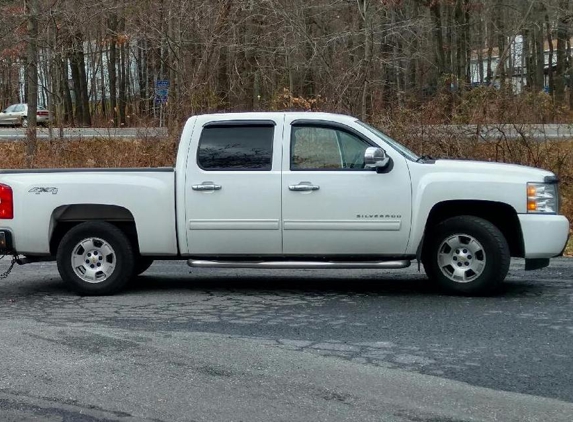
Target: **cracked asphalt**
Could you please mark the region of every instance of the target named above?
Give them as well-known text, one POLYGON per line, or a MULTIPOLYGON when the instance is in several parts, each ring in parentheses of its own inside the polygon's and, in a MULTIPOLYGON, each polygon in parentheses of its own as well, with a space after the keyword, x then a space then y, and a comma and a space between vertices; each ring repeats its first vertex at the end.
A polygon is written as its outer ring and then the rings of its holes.
MULTIPOLYGON (((0 420, 97 421, 137 420, 170 421, 331 421, 335 420, 384 421, 573 421, 573 259, 554 259, 550 268, 527 273, 522 270, 523 261, 515 260, 502 293, 496 297, 474 298, 448 296, 434 290, 415 266, 401 271, 347 270, 224 270, 190 269, 182 262, 158 262, 120 294, 112 297, 77 297, 64 287, 52 262, 17 267, 9 278, 0 282, 0 420)), ((7 264, 0 262, 0 273, 7 264)))

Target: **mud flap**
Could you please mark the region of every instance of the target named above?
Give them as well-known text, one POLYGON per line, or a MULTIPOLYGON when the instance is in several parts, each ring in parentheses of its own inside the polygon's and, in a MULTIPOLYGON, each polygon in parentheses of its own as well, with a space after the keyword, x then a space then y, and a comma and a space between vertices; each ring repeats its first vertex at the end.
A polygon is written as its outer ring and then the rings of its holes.
POLYGON ((541 269, 549 266, 550 260, 549 258, 544 258, 542 259, 526 259, 525 262, 525 271, 531 271, 541 269))

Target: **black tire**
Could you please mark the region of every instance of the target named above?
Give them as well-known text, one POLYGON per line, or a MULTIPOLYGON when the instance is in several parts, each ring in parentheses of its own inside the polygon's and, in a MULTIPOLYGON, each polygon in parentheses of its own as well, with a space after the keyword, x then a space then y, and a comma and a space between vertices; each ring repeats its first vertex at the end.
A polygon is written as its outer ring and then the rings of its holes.
POLYGON ((148 270, 153 263, 155 261, 151 258, 142 256, 138 256, 135 261, 135 265, 134 274, 135 276, 143 274, 144 272, 148 270))
MULTIPOLYGON (((507 241, 499 229, 489 221, 473 216, 459 216, 445 220, 428 231, 424 247, 424 251, 422 259, 426 273, 431 280, 436 282, 440 287, 449 293, 468 295, 488 295, 496 292, 507 275, 509 268, 511 256, 507 241), (450 240, 452 244, 462 244, 472 237, 483 250, 472 256, 470 251, 463 246, 453 249, 445 242, 450 240), (447 264, 451 249, 452 265, 447 264), (466 280, 452 280, 457 277, 466 277, 466 280), (473 267, 481 267, 480 271, 473 272, 473 267), (443 259, 440 265, 440 255, 443 259), (471 267, 466 269, 466 265, 471 267)), ((475 243, 468 243, 475 250, 479 250, 475 243)))
POLYGON ((118 292, 129 280, 132 276, 134 271, 134 253, 131 243, 125 233, 115 226, 106 222, 94 221, 82 223, 72 228, 62 239, 57 250, 57 262, 59 273, 66 284, 75 291, 82 295, 109 295, 118 292), (93 273, 99 269, 93 265, 101 266, 100 262, 110 271, 108 275, 98 270, 100 281, 94 280, 89 282, 80 277, 77 272, 81 273, 82 269, 87 274, 89 270, 93 273), (81 257, 96 260, 96 256, 100 261, 90 262, 92 270, 83 265, 83 261, 76 271, 72 261, 75 255, 76 263, 81 257), (92 239, 92 243, 95 252, 86 251, 79 243, 92 239), (102 249, 98 255, 97 248, 102 249), (110 249, 112 253, 106 254, 110 249))
POLYGON ((27 117, 23 117, 21 120, 21 127, 23 128, 27 128, 28 126, 28 121, 27 117))

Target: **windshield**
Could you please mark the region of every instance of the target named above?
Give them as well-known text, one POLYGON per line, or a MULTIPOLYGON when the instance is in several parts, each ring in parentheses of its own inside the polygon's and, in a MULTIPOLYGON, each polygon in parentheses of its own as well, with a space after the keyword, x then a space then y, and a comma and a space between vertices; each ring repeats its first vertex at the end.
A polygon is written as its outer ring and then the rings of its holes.
POLYGON ((391 138, 377 129, 363 122, 357 120, 357 123, 368 130, 377 137, 381 139, 385 142, 389 144, 398 152, 406 158, 412 161, 418 160, 419 158, 416 154, 401 144, 391 138))

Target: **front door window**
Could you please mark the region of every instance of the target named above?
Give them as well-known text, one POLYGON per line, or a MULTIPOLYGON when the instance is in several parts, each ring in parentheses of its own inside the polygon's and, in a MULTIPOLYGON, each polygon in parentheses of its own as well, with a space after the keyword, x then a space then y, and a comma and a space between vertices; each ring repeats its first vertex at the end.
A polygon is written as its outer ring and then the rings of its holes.
POLYGON ((349 132, 332 128, 317 127, 295 126, 292 131, 291 142, 291 170, 320 170, 324 171, 333 170, 358 170, 364 168, 364 152, 371 145, 349 132))

